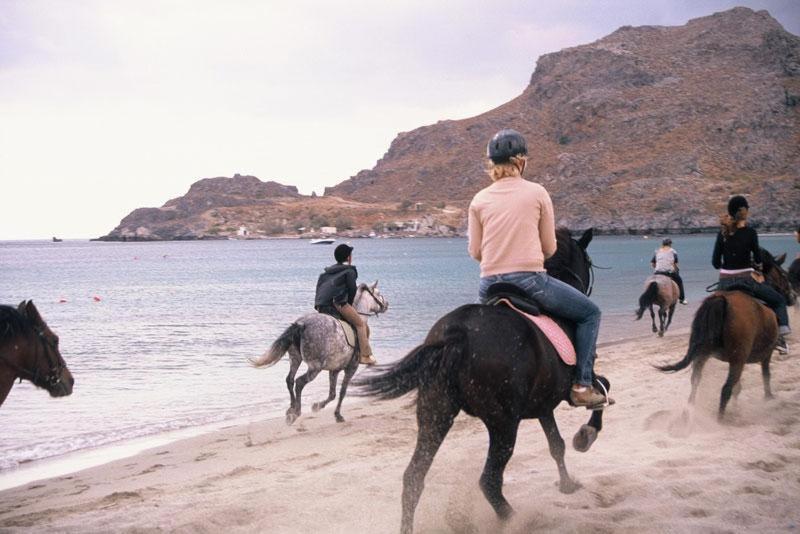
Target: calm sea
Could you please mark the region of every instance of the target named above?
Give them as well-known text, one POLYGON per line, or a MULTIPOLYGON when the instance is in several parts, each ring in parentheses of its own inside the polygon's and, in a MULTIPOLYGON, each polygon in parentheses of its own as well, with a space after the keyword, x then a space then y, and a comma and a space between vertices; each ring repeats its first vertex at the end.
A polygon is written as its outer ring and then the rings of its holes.
MULTIPOLYGON (((247 365, 247 357, 261 354, 296 317, 311 311, 316 278, 322 267, 332 263, 333 246, 314 245, 302 240, 116 243, 79 241, 49 242, 0 242, 0 302, 10 304, 32 298, 48 323, 61 337, 61 351, 76 379, 73 395, 56 400, 26 382, 15 384, 0 413, 0 486, 17 472, 50 457, 214 423, 283 415, 289 401, 284 380, 288 365, 286 358, 273 368, 256 370, 247 365)), ((478 267, 467 255, 465 239, 351 239, 361 281, 376 281, 391 305, 387 314, 371 321, 375 354, 384 363, 400 357, 420 342, 435 319, 458 305, 476 300, 478 267)), ((659 240, 636 237, 596 237, 588 249, 598 268, 592 297, 604 312, 600 342, 649 334, 648 321, 634 322, 631 317, 645 278, 650 272, 649 260, 659 240)), ((676 331, 690 324, 691 314, 716 276, 709 263, 714 236, 676 236, 675 240, 690 305, 676 311, 676 331)), ((762 245, 775 253, 788 252, 792 259, 799 248, 792 236, 762 236, 762 245)), ((307 400, 327 394, 327 376, 321 376, 305 390, 307 400)))

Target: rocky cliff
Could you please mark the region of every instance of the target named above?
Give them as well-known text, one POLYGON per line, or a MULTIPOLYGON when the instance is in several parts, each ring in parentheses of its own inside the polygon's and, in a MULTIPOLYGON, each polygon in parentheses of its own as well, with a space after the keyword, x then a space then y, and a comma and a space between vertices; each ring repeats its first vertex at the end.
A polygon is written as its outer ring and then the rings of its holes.
POLYGON ((682 27, 624 27, 596 42, 540 57, 529 85, 519 97, 485 114, 459 121, 445 121, 398 135, 377 165, 328 190, 326 194, 364 201, 389 200, 461 201, 462 206, 488 182, 483 155, 487 141, 495 131, 507 126, 520 130, 529 141, 530 159, 526 177, 545 184, 553 198, 559 223, 575 229, 593 226, 608 232, 682 231, 715 227, 729 193, 746 193, 751 199, 753 220, 763 228, 788 228, 796 221, 800 190, 800 39, 784 30, 767 12, 739 8, 690 21, 682 27))
POLYGON ((234 235, 243 224, 259 235, 296 235, 309 227, 334 226, 358 234, 416 220, 433 235, 464 231, 465 208, 475 192, 488 185, 484 153, 487 140, 499 129, 512 126, 528 139, 530 160, 525 176, 546 186, 553 198, 558 224, 579 230, 591 226, 605 233, 687 232, 714 229, 729 194, 744 193, 750 198, 752 221, 763 230, 795 228, 800 202, 800 38, 789 33, 765 11, 739 8, 690 21, 681 27, 623 27, 601 40, 539 57, 529 84, 518 98, 471 119, 443 121, 398 135, 376 166, 326 190, 324 198, 301 197, 293 188, 246 175, 197 181, 186 195, 159 207, 132 211, 105 239, 193 239, 234 235))

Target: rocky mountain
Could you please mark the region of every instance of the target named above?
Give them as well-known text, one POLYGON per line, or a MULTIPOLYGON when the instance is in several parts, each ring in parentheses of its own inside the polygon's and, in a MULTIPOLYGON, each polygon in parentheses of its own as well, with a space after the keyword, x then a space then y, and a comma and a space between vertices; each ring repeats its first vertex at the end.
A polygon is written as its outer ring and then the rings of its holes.
POLYGON ((767 12, 736 8, 673 27, 623 27, 599 41, 539 57, 529 84, 518 98, 473 118, 443 121, 398 135, 378 164, 329 189, 320 198, 300 196, 295 188, 246 176, 207 179, 194 183, 187 194, 160 207, 134 210, 105 239, 193 239, 235 235, 242 225, 261 235, 296 235, 312 227, 333 225, 357 235, 408 223, 424 233, 438 235, 464 231, 467 202, 487 184, 485 147, 488 140, 499 128, 514 127, 527 137, 530 158, 525 177, 544 184, 553 198, 558 223, 576 230, 593 226, 604 233, 690 232, 715 229, 729 194, 742 193, 750 198, 752 221, 763 230, 789 229, 796 226, 800 201, 800 38, 785 31, 767 12))
POLYGON ((361 201, 434 201, 443 199, 463 205, 489 181, 485 173, 485 144, 494 132, 507 126, 522 131, 529 143, 530 157, 526 178, 545 184, 554 200, 558 222, 571 228, 594 226, 607 232, 685 231, 715 227, 727 197, 733 193, 746 193, 751 199, 753 221, 765 228, 787 228, 796 223, 800 188, 800 39, 784 30, 767 12, 739 8, 690 21, 681 27, 623 27, 601 40, 540 57, 527 88, 519 97, 487 113, 466 120, 444 121, 398 135, 377 165, 328 190, 324 193, 361 201))

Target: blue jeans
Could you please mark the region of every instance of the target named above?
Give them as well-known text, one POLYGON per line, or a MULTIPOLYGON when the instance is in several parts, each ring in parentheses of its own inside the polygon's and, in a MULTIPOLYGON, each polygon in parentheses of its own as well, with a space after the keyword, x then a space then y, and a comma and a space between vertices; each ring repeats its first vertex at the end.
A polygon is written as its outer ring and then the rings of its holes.
POLYGON ((599 308, 585 295, 573 287, 550 276, 545 272, 513 272, 481 277, 479 287, 480 303, 485 303, 489 286, 498 282, 511 283, 523 290, 531 297, 535 299, 543 311, 571 320, 576 324, 576 358, 575 383, 591 387, 593 378, 593 365, 595 357, 596 343, 599 331, 601 313, 599 308))

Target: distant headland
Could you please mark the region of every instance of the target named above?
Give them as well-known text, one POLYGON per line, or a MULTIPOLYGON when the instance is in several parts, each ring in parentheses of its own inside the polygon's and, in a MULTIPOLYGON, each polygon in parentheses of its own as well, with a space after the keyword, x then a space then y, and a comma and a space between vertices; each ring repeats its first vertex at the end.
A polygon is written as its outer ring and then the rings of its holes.
POLYGON ((530 160, 525 178, 542 183, 552 195, 558 224, 573 229, 593 227, 601 234, 695 233, 715 230, 729 194, 745 193, 750 200, 753 224, 763 231, 788 231, 796 228, 800 194, 800 38, 788 32, 766 12, 740 7, 675 26, 623 27, 600 40, 539 57, 529 84, 520 96, 488 112, 468 119, 443 121, 399 134, 376 165, 326 190, 323 196, 301 196, 295 187, 244 175, 203 179, 193 184, 185 195, 156 208, 137 208, 100 240, 123 241, 287 237, 317 237, 332 232, 342 236, 383 235, 453 236, 465 234, 467 205, 474 194, 489 183, 482 157, 487 139, 504 126, 520 130, 528 140, 530 160))

